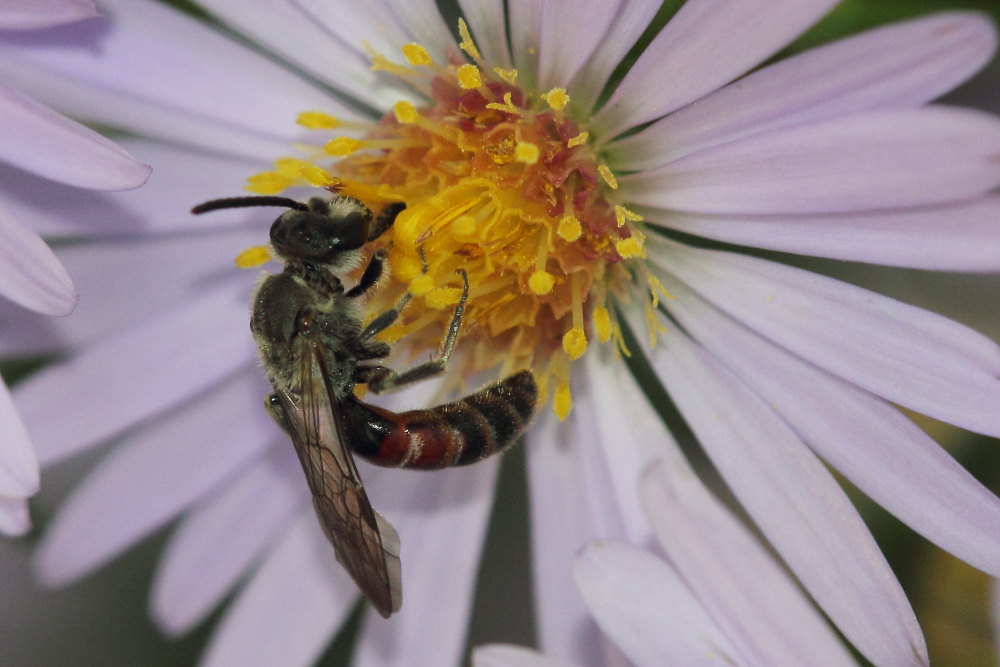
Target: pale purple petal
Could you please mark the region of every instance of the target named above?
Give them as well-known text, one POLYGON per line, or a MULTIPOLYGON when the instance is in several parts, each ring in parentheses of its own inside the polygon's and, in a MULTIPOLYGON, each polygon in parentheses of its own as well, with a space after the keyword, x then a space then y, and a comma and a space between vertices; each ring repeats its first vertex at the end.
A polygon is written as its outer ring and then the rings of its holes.
POLYGON ((622 0, 622 6, 605 35, 599 41, 596 49, 569 85, 564 85, 571 94, 575 106, 582 110, 590 110, 613 72, 645 30, 661 5, 657 0, 622 0))
MULTIPOLYGON (((199 0, 199 4, 219 19, 221 23, 238 31, 253 41, 264 46, 292 64, 334 88, 344 91, 370 104, 377 105, 380 99, 375 93, 379 81, 370 68, 370 58, 365 55, 361 45, 362 37, 355 32, 356 44, 346 44, 329 31, 332 23, 350 16, 351 3, 323 3, 322 13, 326 18, 325 22, 318 21, 301 3, 288 0, 244 0, 236 3, 226 0, 199 0)), ((295 117, 291 117, 285 120, 285 125, 295 117)))
POLYGON ((595 124, 603 136, 611 137, 629 128, 665 115, 709 93, 747 71, 782 48, 820 18, 836 4, 837 0, 774 0, 766 4, 724 0, 694 0, 686 3, 652 41, 622 81, 609 101, 596 117, 595 124))
POLYGON ((166 144, 140 140, 123 140, 123 144, 133 153, 156 167, 145 187, 123 193, 103 193, 62 186, 0 164, 0 177, 6 202, 18 217, 31 223, 32 227, 41 235, 83 237, 102 236, 132 237, 194 230, 199 232, 230 227, 235 223, 250 220, 261 220, 262 242, 277 209, 254 211, 244 209, 220 210, 209 215, 195 216, 189 212, 193 205, 215 198, 245 194, 244 188, 247 176, 272 167, 270 162, 239 159, 216 153, 209 153, 166 144))
POLYGON ((66 270, 46 243, 0 201, 0 295, 21 306, 46 315, 66 315, 72 312, 77 300, 77 292, 66 270))
POLYGON ((507 40, 506 19, 503 0, 458 0, 460 8, 475 42, 485 61, 496 67, 511 68, 511 58, 507 40))
POLYGON ((599 631, 580 597, 571 574, 571 565, 579 550, 589 541, 598 537, 622 538, 613 509, 609 508, 601 488, 585 472, 584 449, 593 449, 595 440, 586 428, 594 423, 581 419, 587 411, 577 408, 566 423, 560 423, 548 409, 534 423, 526 443, 531 511, 531 537, 533 573, 539 644, 546 655, 584 665, 606 665, 617 650, 599 631))
POLYGON ((196 506, 171 537, 160 559, 151 594, 151 614, 161 628, 172 635, 185 633, 202 620, 219 604, 267 548, 281 536, 308 502, 309 494, 296 456, 290 443, 281 442, 279 446, 269 448, 264 458, 219 493, 196 506))
POLYGON ((11 536, 20 536, 26 534, 31 528, 27 501, 22 498, 11 498, 0 496, 0 534, 11 536))
POLYGON ((931 107, 920 109, 863 113, 749 137, 700 151, 663 167, 619 178, 622 199, 633 204, 706 213, 766 214, 771 213, 826 213, 937 205, 980 195, 1000 184, 1000 119, 982 112, 946 107, 931 107))
POLYGON ((539 39, 537 87, 542 92, 554 87, 569 88, 570 81, 588 62, 592 54, 605 39, 605 35, 618 15, 628 10, 623 6, 623 0, 577 0, 573 2, 543 2, 539 39))
POLYGON ((886 26, 793 56, 751 74, 666 117, 647 128, 609 146, 609 162, 628 172, 661 166, 695 151, 750 135, 879 108, 906 108, 920 106, 957 86, 988 62, 996 50, 996 31, 991 21, 979 14, 947 13, 886 26))
MULTIPOLYGON (((335 7, 327 0, 293 0, 296 5, 306 12, 332 35, 336 36, 345 47, 355 50, 359 57, 370 63, 370 56, 367 57, 363 44, 367 43, 376 51, 390 58, 398 55, 401 46, 411 40, 405 25, 401 25, 395 15, 388 6, 378 0, 361 3, 338 3, 335 7)), ((424 44, 425 48, 432 49, 437 45, 424 44)))
POLYGON ((246 290, 241 281, 205 290, 201 298, 188 306, 158 316, 104 340, 67 361, 48 366, 17 386, 14 397, 42 464, 50 464, 182 403, 235 372, 252 364, 254 353, 247 327, 246 290))
POLYGON ((691 665, 747 664, 676 571, 666 562, 647 552, 628 544, 615 542, 594 542, 586 547, 574 563, 574 576, 583 596, 603 631, 617 643, 634 665, 691 665))
POLYGON ((126 190, 141 186, 149 177, 150 167, 136 161, 117 145, 99 134, 73 121, 0 82, 0 123, 5 129, 5 139, 0 144, 0 159, 26 170, 56 181, 79 187, 101 190, 126 190))
POLYGON ((281 665, 285 667, 309 667, 320 657, 337 629, 346 619, 358 596, 354 583, 335 559, 330 545, 321 532, 313 510, 311 506, 303 511, 287 533, 229 607, 212 636, 200 663, 206 667, 231 667, 237 665, 281 665))
POLYGON ((509 28, 509 35, 513 64, 519 71, 518 83, 532 86, 537 78, 538 62, 538 55, 541 45, 541 20, 543 8, 546 3, 535 0, 506 0, 509 28))
MULTIPOLYGON (((256 374, 245 373, 214 392, 201 396, 185 410, 178 411, 138 433, 104 459, 75 490, 50 525, 36 555, 38 577, 48 585, 58 586, 90 573, 174 518, 187 507, 216 488, 260 455, 277 431, 262 410, 252 411, 253 405, 260 405, 261 387, 256 374), (240 419, 222 417, 239 414, 240 419)), ((114 402, 104 404, 109 410, 114 402)))
MULTIPOLYGON (((454 46, 455 42, 451 32, 451 27, 457 28, 457 22, 453 27, 446 24, 438 7, 436 0, 380 0, 392 10, 400 24, 406 27, 410 40, 420 44, 434 54, 438 54, 443 58, 451 50, 456 50, 454 46)), ((402 44, 396 44, 397 53, 402 44)))
POLYGON ((989 613, 992 631, 993 644, 997 653, 1000 653, 1000 580, 994 579, 990 582, 989 589, 989 613))
POLYGON ((466 468, 424 473, 388 470, 365 466, 360 468, 371 502, 397 528, 400 537, 404 603, 400 611, 386 621, 368 608, 352 663, 356 667, 398 664, 431 665, 453 665, 461 662, 488 518, 493 503, 498 459, 466 468))
POLYGON ((1000 379, 1000 348, 990 339, 942 316, 821 275, 753 257, 664 244, 668 256, 656 263, 680 278, 703 297, 759 333, 821 367, 888 400, 964 428, 993 435, 1000 435, 1000 379))
POLYGON ((786 572, 743 524, 715 497, 707 490, 688 465, 679 466, 663 463, 652 466, 643 482, 642 491, 647 510, 661 544, 671 562, 743 657, 737 664, 788 665, 851 665, 855 663, 830 627, 786 572))
POLYGON ((508 644, 502 644, 498 643, 479 646, 473 649, 471 659, 472 667, 573 667, 571 663, 546 657, 539 653, 529 648, 508 644))
MULTIPOLYGON (((720 363, 673 328, 666 329, 663 343, 653 350, 651 362, 704 449, 748 513, 815 600, 852 643, 875 664, 924 664, 927 659, 923 639, 909 604, 871 534, 832 475, 771 408, 720 363)), ((643 326, 636 313, 631 324, 643 326)))
POLYGON ((182 13, 150 0, 107 0, 101 4, 110 21, 86 22, 23 37, 8 38, 0 42, 0 71, 4 79, 70 115, 149 136, 236 154, 272 158, 282 155, 303 131, 294 124, 299 111, 319 108, 351 119, 357 114, 276 63, 182 13))
POLYGON ((884 265, 932 270, 970 272, 1000 272, 1000 197, 987 196, 971 202, 935 208, 900 211, 796 216, 749 216, 703 215, 664 211, 644 210, 651 223, 716 240, 791 253, 884 265))
POLYGON ((961 559, 993 575, 1000 575, 1000 500, 954 460, 936 442, 889 404, 854 386, 828 374, 777 347, 723 315, 666 274, 660 277, 674 297, 669 303, 669 311, 689 333, 759 393, 818 454, 865 493, 911 527, 961 559))
POLYGON ((0 496, 9 499, 25 498, 37 492, 39 485, 39 473, 38 464, 29 438, 22 421, 13 405, 10 394, 1 377, 0 380, 0 496))
POLYGON ((92 0, 5 0, 0 10, 0 30, 27 30, 44 28, 100 16, 92 0))

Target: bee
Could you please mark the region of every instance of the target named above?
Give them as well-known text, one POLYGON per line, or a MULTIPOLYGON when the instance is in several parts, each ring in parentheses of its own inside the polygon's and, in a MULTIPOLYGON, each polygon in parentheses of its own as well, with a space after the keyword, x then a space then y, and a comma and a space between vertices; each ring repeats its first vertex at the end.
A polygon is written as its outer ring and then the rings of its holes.
POLYGON ((399 610, 402 599, 399 537, 392 525, 372 508, 351 453, 386 467, 431 469, 470 464, 507 448, 517 440, 533 414, 538 391, 531 371, 518 372, 460 400, 425 409, 396 413, 361 401, 355 394, 356 385, 365 384, 375 395, 443 373, 456 343, 469 291, 468 277, 461 269, 462 291, 437 357, 398 373, 380 362, 390 354, 390 346, 374 337, 397 320, 410 297, 407 293, 391 308, 364 325, 359 299, 370 292, 387 268, 387 250, 373 251, 357 284, 346 290, 340 276, 358 263, 362 247, 388 230, 406 205, 390 203, 377 215, 358 200, 334 194, 332 198, 315 197, 305 203, 282 197, 252 196, 209 201, 192 209, 195 214, 226 208, 269 206, 288 208, 272 223, 269 236, 274 253, 285 263, 282 272, 265 276, 253 295, 250 327, 273 392, 264 403, 275 421, 290 436, 304 470, 319 521, 340 562, 383 618, 399 610))

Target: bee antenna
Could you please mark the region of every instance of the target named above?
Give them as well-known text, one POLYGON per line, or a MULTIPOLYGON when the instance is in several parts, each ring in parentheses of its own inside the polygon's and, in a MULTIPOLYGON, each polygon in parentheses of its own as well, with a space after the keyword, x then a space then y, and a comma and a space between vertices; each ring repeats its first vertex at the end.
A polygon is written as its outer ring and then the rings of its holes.
POLYGON ((265 206, 275 206, 284 207, 301 211, 309 211, 308 205, 289 198, 273 196, 246 196, 213 200, 198 205, 191 209, 191 213, 198 214, 220 209, 265 206))

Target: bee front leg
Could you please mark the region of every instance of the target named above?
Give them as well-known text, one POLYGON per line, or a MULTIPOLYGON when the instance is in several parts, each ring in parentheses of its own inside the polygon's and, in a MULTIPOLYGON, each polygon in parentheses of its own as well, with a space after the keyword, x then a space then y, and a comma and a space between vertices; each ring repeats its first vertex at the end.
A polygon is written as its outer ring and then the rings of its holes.
MULTIPOLYGON (((451 354, 457 341, 466 302, 468 297, 469 285, 467 274, 463 269, 458 269, 463 281, 463 290, 448 328, 441 352, 437 358, 409 369, 400 373, 383 366, 366 367, 367 378, 359 381, 366 382, 370 390, 377 394, 393 390, 412 383, 432 377, 444 371, 451 354)), ((381 316, 369 325, 369 329, 382 317, 381 316)), ((393 311, 398 317, 398 307, 393 311)))
POLYGON ((377 283, 384 271, 388 252, 384 249, 379 249, 373 253, 357 285, 346 292, 345 296, 349 298, 355 298, 361 296, 377 283))

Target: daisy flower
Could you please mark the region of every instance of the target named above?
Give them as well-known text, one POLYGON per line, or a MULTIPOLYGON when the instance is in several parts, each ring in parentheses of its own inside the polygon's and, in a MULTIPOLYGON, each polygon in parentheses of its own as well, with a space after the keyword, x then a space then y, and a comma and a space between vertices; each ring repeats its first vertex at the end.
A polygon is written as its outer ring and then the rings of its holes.
MULTIPOLYGON (((531 498, 536 610, 541 648, 555 659, 591 665, 620 655, 587 611, 622 602, 614 586, 578 592, 571 563, 594 537, 651 548, 661 515, 643 510, 640 480, 657 460, 683 460, 659 413, 669 395, 723 482, 817 607, 862 655, 877 665, 927 663, 926 648, 911 607, 865 525, 826 464, 934 543, 987 572, 1000 575, 1000 502, 899 411, 897 405, 976 432, 1000 435, 1000 349, 990 340, 941 316, 779 261, 777 252, 942 271, 996 271, 999 267, 1000 118, 927 103, 963 82, 992 57, 997 37, 989 20, 969 12, 934 15, 879 29, 761 66, 836 4, 833 0, 775 1, 689 0, 634 54, 661 3, 459 0, 463 21, 445 21, 434 2, 214 1, 200 3, 216 22, 210 25, 146 0, 105 2, 112 26, 98 35, 81 26, 52 33, 44 48, 3 45, 0 71, 75 115, 135 133, 127 148, 158 168, 149 186, 129 195, 68 194, 37 214, 48 233, 85 237, 59 254, 81 286, 99 296, 64 324, 18 319, 3 332, 4 354, 61 352, 66 358, 22 382, 14 396, 45 465, 114 438, 117 445, 68 499, 38 548, 37 567, 42 580, 57 585, 87 574, 162 526, 178 519, 153 583, 152 614, 167 633, 187 632, 233 593, 205 653, 206 664, 307 664, 318 658, 359 597, 319 530, 292 447, 260 408, 268 389, 245 326, 253 272, 230 270, 226 258, 261 243, 271 215, 233 209, 193 220, 185 211, 194 203, 237 194, 248 174, 252 192, 307 197, 329 189, 377 208, 401 200, 407 207, 374 246, 387 251, 392 272, 366 307, 375 314, 410 293, 402 319, 386 333, 400 366, 435 353, 460 293, 459 267, 471 282, 461 343, 441 384, 386 399, 386 407, 401 409, 530 367, 545 395, 526 441, 531 498), (59 213, 69 208, 96 224, 74 228, 59 213), (641 389, 634 375, 646 364, 656 375, 641 389)), ((405 603, 388 622, 366 612, 353 659, 360 664, 453 664, 459 662, 497 465, 489 461, 467 469, 420 474, 359 466, 371 499, 401 534, 405 603)), ((718 624, 720 607, 706 603, 718 571, 707 565, 684 570, 685 585, 718 624)), ((652 475, 659 495, 698 510, 677 475, 652 475)), ((238 257, 245 266, 267 257, 261 248, 238 257)), ((688 557, 719 544, 703 534, 688 557)), ((809 637, 824 625, 811 611, 809 637)))
MULTIPOLYGON (((63 116, 0 80, 0 122, 5 130, 5 138, 0 147, 0 160, 46 179, 78 187, 99 190, 123 190, 140 186, 148 178, 149 168, 136 162, 119 147, 95 132, 63 116)), ((0 294, 13 303, 45 315, 68 315, 76 303, 77 295, 69 275, 51 250, 27 222, 32 217, 22 215, 20 200, 27 196, 4 181, 0 190, 0 294)), ((0 533, 20 535, 30 528, 26 500, 38 489, 38 465, 24 426, 15 409, 6 386, 0 380, 0 432, 3 442, 0 448, 0 533)), ((98 16, 92 2, 76 0, 48 0, 31 3, 6 3, 0 10, 0 39, 30 44, 34 31, 98 16)), ((45 197, 44 192, 35 192, 34 197, 45 197)))

